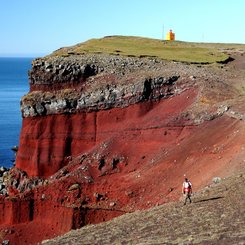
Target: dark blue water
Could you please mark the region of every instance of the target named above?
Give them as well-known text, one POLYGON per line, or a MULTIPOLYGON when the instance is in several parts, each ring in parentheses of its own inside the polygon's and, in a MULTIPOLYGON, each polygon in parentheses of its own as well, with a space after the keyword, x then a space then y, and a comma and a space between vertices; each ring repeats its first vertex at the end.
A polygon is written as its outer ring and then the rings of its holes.
POLYGON ((4 166, 8 167, 12 166, 13 155, 12 147, 19 144, 19 138, 22 120, 20 109, 20 100, 23 95, 27 93, 29 89, 28 78, 28 71, 31 67, 31 62, 34 58, 0 58, 0 166, 4 166))

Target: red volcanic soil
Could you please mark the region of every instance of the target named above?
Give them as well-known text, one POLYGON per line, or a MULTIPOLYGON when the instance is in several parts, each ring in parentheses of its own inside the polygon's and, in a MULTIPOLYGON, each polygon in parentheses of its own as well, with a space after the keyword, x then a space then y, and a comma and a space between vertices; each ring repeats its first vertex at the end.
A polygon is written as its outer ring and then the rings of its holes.
POLYGON ((102 111, 69 115, 52 115, 44 117, 24 118, 16 168, 26 171, 29 176, 42 176, 48 179, 47 183, 24 193, 11 196, 0 202, 3 212, 1 216, 1 236, 5 239, 10 240, 11 244, 35 244, 42 240, 63 234, 71 229, 75 229, 87 224, 103 222, 124 213, 147 208, 180 199, 181 193, 181 184, 185 175, 191 179, 195 191, 210 183, 213 177, 224 177, 243 168, 245 156, 244 122, 224 115, 218 118, 196 125, 183 114, 197 100, 198 90, 190 89, 177 96, 155 102, 148 102, 132 105, 126 108, 117 108, 102 111), (27 157, 32 156, 33 160, 27 157))
POLYGON ((70 156, 77 156, 90 150, 95 146, 109 139, 115 138, 119 138, 120 144, 124 143, 123 137, 133 148, 135 157, 139 141, 144 142, 143 149, 148 149, 147 153, 153 152, 156 146, 161 145, 161 147, 175 140, 178 136, 182 132, 186 122, 182 122, 174 121, 176 117, 195 101, 197 92, 194 90, 189 90, 178 96, 157 102, 150 101, 134 105, 124 109, 116 108, 109 110, 103 110, 97 112, 61 115, 53 115, 42 117, 24 118, 22 128, 20 139, 20 147, 17 160, 16 167, 27 172, 28 176, 48 177, 55 173, 66 164, 64 158, 70 156))

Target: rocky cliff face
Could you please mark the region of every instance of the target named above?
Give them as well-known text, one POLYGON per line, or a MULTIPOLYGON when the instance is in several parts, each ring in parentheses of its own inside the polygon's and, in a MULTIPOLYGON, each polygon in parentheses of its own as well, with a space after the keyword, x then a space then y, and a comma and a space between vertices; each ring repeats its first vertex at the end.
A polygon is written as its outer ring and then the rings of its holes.
MULTIPOLYGON (((107 110, 115 108, 121 109, 122 114, 131 110, 130 105, 137 105, 142 108, 139 104, 148 101, 155 103, 167 98, 175 96, 190 88, 192 84, 185 84, 178 82, 180 75, 169 68, 164 69, 165 64, 161 61, 135 58, 126 58, 102 55, 94 55, 90 56, 57 58, 38 59, 33 62, 33 69, 29 72, 30 78, 30 93, 23 97, 21 103, 21 109, 23 117, 23 125, 20 146, 17 159, 17 167, 27 172, 29 176, 39 176, 46 177, 53 174, 67 163, 66 157, 73 156, 86 152, 98 143, 104 141, 107 137, 100 137, 106 133, 101 125, 109 123, 108 127, 117 132, 118 125, 122 124, 114 121, 114 115, 107 117, 102 114, 108 114, 107 110)), ((124 122, 131 119, 123 117, 124 122)))
POLYGON ((175 84, 179 76, 172 74, 171 75, 151 72, 161 68, 159 67, 164 66, 155 60, 144 60, 137 58, 125 58, 101 55, 93 55, 93 56, 59 58, 50 58, 47 60, 34 60, 32 69, 29 73, 30 79, 30 93, 22 98, 21 108, 23 117, 29 117, 67 113, 77 113, 83 111, 96 111, 102 109, 108 109, 116 107, 124 107, 150 99, 155 100, 175 94, 181 91, 175 91, 175 84))
POLYGON ((0 218, 2 232, 16 244, 34 244, 43 239, 59 235, 71 229, 80 227, 87 224, 102 222, 125 213, 154 206, 178 199, 183 175, 188 174, 194 182, 197 189, 205 185, 216 174, 224 176, 241 167, 240 163, 244 152, 233 154, 244 142, 241 132, 245 130, 241 117, 234 119, 232 99, 237 95, 237 90, 227 82, 227 76, 220 67, 210 67, 162 61, 154 58, 142 58, 100 54, 86 54, 63 57, 52 56, 34 60, 32 69, 29 73, 30 81, 30 92, 21 99, 21 107, 23 122, 20 139, 20 144, 15 167, 9 172, 8 197, 2 197, 0 202, 3 212, 0 218), (27 235, 32 231, 32 239, 27 235))

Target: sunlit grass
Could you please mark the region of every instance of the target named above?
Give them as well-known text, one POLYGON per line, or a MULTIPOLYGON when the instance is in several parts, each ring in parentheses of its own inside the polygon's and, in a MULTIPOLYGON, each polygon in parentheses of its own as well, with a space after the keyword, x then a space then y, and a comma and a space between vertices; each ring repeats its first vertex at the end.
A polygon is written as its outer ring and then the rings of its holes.
POLYGON ((195 43, 175 41, 164 41, 156 39, 144 38, 140 37, 124 36, 110 36, 99 39, 92 39, 74 46, 60 49, 54 52, 52 55, 64 56, 68 56, 72 54, 100 53, 126 56, 145 57, 153 57, 165 60, 174 61, 188 62, 193 63, 210 63, 221 62, 225 61, 229 56, 220 51, 220 49, 224 48, 225 44, 213 44, 195 43))

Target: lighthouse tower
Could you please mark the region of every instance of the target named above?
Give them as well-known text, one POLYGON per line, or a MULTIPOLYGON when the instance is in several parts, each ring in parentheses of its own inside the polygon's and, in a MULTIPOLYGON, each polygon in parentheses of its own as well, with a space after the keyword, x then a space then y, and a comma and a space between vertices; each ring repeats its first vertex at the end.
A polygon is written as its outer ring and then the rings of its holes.
POLYGON ((166 38, 166 40, 170 41, 174 41, 175 39, 175 33, 171 32, 173 31, 171 30, 167 33, 166 38))

